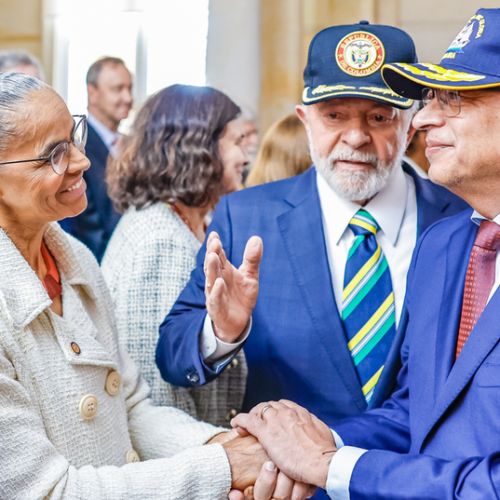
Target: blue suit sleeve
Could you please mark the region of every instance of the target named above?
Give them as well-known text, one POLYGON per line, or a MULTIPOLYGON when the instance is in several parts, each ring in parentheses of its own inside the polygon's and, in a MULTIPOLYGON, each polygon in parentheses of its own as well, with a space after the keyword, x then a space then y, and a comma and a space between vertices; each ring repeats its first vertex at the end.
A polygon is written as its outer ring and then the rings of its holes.
MULTIPOLYGON (((187 387, 202 385, 215 379, 222 371, 237 353, 236 351, 212 368, 205 364, 199 348, 199 337, 206 314, 205 297, 204 291, 205 279, 203 267, 206 250, 206 239, 198 254, 196 267, 191 275, 190 280, 160 327, 160 334, 156 352, 156 362, 163 379, 174 385, 187 387)), ((219 203, 216 212, 207 232, 207 238, 211 231, 216 231, 219 235, 228 260, 231 260, 231 226, 227 198, 223 197, 219 203)))
POLYGON ((426 455, 402 455, 394 452, 374 450, 362 455, 354 468, 349 487, 350 500, 384 500, 388 499, 411 500, 422 500, 494 499, 499 497, 500 489, 500 452, 484 457, 478 457, 449 461, 426 455))

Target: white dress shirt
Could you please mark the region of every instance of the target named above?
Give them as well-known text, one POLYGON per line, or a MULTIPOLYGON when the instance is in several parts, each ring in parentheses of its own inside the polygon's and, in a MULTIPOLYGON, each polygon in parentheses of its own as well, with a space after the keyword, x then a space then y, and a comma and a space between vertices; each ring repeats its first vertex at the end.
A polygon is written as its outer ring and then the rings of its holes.
MULTIPOLYGON (((327 492, 330 497, 335 500, 350 500, 349 489, 350 479, 355 466, 358 460, 367 450, 355 447, 345 446, 340 436, 332 429, 333 435, 339 450, 332 459, 329 469, 326 487, 327 492)), ((500 283, 500 252, 497 252, 495 271, 495 281, 488 299, 489 301, 497 289, 500 283)), ((482 220, 490 220, 480 214, 474 210, 471 219, 473 223, 480 225, 482 220)), ((500 226, 500 213, 492 221, 500 226)))
POLYGON ((89 112, 88 117, 88 123, 92 126, 103 142, 108 150, 112 157, 116 158, 118 155, 118 150, 116 145, 122 134, 113 131, 100 122, 96 117, 89 112))
MULTIPOLYGON (((387 185, 363 208, 368 211, 377 222, 380 227, 376 237, 385 255, 389 266, 395 299, 396 321, 397 326, 402 311, 406 288, 406 278, 417 236, 417 209, 415 185, 411 177, 400 168, 394 168, 387 185)), ((361 207, 356 203, 343 199, 334 192, 322 175, 317 174, 317 184, 323 219, 323 225, 334 294, 338 310, 342 312, 342 300, 344 284, 344 275, 347 256, 355 237, 348 226, 352 218, 361 207)))

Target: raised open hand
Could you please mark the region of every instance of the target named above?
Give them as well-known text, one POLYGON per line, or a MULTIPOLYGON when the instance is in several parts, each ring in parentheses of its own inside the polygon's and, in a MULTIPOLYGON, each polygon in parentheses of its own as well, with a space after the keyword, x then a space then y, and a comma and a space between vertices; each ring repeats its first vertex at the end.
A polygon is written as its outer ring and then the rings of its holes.
POLYGON ((215 334, 223 341, 229 343, 235 342, 244 330, 249 320, 257 299, 259 286, 259 265, 262 257, 263 249, 262 240, 256 236, 251 237, 247 243, 241 266, 237 269, 228 261, 218 234, 211 231, 207 241, 207 248, 204 265, 204 269, 206 278, 205 285, 206 305, 208 313, 213 322, 215 334))

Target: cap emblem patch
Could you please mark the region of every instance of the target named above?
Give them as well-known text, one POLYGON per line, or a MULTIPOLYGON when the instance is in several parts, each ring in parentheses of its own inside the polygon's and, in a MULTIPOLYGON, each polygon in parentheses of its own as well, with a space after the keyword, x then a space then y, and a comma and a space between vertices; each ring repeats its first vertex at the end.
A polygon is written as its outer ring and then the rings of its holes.
POLYGON ((346 73, 356 77, 363 77, 371 75, 382 67, 385 57, 385 50, 383 45, 379 38, 370 33, 362 31, 358 31, 349 34, 342 39, 337 46, 335 55, 338 66, 346 73))
POLYGON ((455 38, 446 52, 442 59, 455 59, 456 53, 462 53, 466 45, 469 44, 473 35, 475 30, 477 30, 475 37, 476 39, 481 37, 485 26, 485 21, 483 15, 474 15, 455 38))

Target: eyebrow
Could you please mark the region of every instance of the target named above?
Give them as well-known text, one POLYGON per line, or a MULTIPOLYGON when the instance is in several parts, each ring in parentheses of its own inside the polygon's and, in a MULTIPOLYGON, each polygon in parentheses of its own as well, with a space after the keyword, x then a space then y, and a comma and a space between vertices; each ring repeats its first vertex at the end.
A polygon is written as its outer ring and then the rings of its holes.
POLYGON ((51 143, 44 148, 40 154, 40 157, 48 157, 50 154, 54 149, 54 148, 62 142, 65 142, 63 141, 57 141, 51 143))
MULTIPOLYGON (((57 146, 61 143, 66 141, 62 140, 64 141, 55 141, 49 144, 44 148, 40 154, 40 157, 48 157, 53 150, 57 146)), ((71 129, 71 136, 73 136, 73 133, 75 129, 76 123, 74 123, 72 128, 71 129)))

